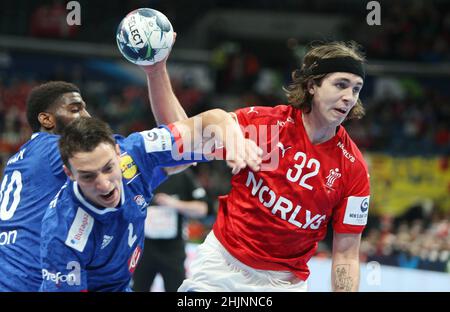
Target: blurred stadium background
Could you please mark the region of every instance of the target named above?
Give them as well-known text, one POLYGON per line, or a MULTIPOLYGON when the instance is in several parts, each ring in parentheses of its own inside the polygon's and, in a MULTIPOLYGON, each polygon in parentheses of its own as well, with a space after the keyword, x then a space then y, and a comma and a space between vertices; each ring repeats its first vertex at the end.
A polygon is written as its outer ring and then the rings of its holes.
MULTIPOLYGON (((138 67, 126 62, 120 55, 115 44, 115 31, 120 20, 131 10, 141 7, 151 7, 161 11, 170 19, 178 37, 168 64, 175 92, 190 116, 207 109, 218 107, 230 110, 245 106, 282 104, 286 101, 280 88, 289 82, 290 74, 298 65, 305 50, 305 44, 312 40, 355 40, 364 46, 369 60, 368 75, 361 97, 368 113, 362 120, 347 123, 346 127, 364 154, 370 168, 372 193, 369 223, 363 237, 361 256, 364 262, 376 261, 390 270, 391 266, 418 270, 409 272, 435 271, 444 280, 441 290, 450 291, 450 1, 403 0, 381 1, 381 25, 369 26, 366 21, 368 0, 246 0, 207 0, 185 1, 175 0, 81 1, 81 25, 69 26, 66 21, 68 1, 49 0, 45 1, 7 0, 0 2, 0 172, 6 161, 30 135, 25 116, 25 98, 32 87, 46 80, 66 80, 78 84, 91 113, 109 122, 115 131, 124 134, 154 127, 154 120, 149 109, 144 75, 138 67)), ((214 206, 217 195, 228 192, 230 172, 223 164, 214 162, 197 166, 195 171, 200 182, 207 190, 214 206)), ((201 242, 214 220, 214 215, 200 221, 192 221, 186 227, 188 241, 201 242)), ((320 246, 315 260, 330 258, 331 235, 320 246)))

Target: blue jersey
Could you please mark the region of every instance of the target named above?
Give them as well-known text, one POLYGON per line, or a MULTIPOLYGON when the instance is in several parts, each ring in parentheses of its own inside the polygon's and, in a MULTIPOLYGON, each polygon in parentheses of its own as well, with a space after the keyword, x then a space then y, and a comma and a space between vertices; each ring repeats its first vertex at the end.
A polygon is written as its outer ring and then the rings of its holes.
POLYGON ((7 163, 0 186, 0 291, 37 291, 42 281, 39 256, 41 225, 42 218, 49 203, 67 179, 60 156, 57 143, 59 136, 42 132, 33 134, 32 138, 20 148, 19 152, 12 156, 7 163))
POLYGON ((129 282, 143 251, 144 233, 144 223, 146 216, 146 208, 153 195, 152 190, 165 180, 166 175, 161 166, 173 166, 181 163, 172 159, 172 149, 175 139, 168 128, 162 127, 155 129, 133 134, 126 138, 116 138, 121 150, 122 188, 121 201, 118 207, 110 208, 96 207, 83 197, 76 182, 68 181, 61 189, 49 206, 43 219, 41 248, 42 280, 41 291, 130 291, 129 282))

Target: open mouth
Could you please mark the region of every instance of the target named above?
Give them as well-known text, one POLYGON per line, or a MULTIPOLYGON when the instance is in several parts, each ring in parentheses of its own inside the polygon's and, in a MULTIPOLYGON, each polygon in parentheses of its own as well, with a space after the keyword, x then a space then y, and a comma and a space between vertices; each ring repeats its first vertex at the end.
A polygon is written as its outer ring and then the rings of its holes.
POLYGON ((115 191, 115 187, 112 191, 105 195, 100 195, 102 199, 106 200, 104 201, 109 201, 113 198, 115 191))
POLYGON ((348 112, 344 109, 336 108, 335 110, 342 114, 346 114, 348 112))

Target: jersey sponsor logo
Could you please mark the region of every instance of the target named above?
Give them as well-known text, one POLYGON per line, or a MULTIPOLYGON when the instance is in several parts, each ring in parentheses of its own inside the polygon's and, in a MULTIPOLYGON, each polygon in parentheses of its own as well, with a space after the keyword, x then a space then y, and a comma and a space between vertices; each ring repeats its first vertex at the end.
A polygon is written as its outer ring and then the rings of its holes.
POLYGON ((325 178, 327 179, 326 186, 330 187, 328 188, 333 188, 333 185, 336 180, 341 177, 342 174, 339 172, 339 168, 334 168, 336 169, 332 169, 329 171, 329 175, 325 178))
POLYGON ((282 158, 284 158, 284 156, 287 150, 291 149, 292 147, 293 146, 289 146, 285 148, 283 144, 284 143, 278 142, 277 144, 277 148, 278 147, 281 149, 282 153, 282 158))
POLYGON ((251 194, 257 197, 260 203, 265 207, 271 209, 272 214, 277 216, 295 226, 302 229, 306 229, 317 230, 326 218, 326 215, 314 214, 308 209, 302 209, 302 205, 296 205, 294 209, 294 203, 286 197, 277 195, 275 192, 266 185, 263 185, 263 180, 261 177, 257 182, 254 173, 249 170, 246 186, 251 189, 251 194))
POLYGON ((78 251, 83 252, 87 242, 89 236, 94 224, 94 219, 85 211, 79 207, 76 214, 75 218, 70 228, 67 238, 65 242, 66 245, 73 248, 78 251))
POLYGON ((281 127, 285 126, 288 123, 295 124, 294 120, 292 119, 294 118, 289 117, 285 120, 287 121, 283 121, 277 120, 277 125, 281 127))
POLYGON ((133 274, 135 270, 140 259, 140 258, 142 251, 140 247, 138 246, 137 245, 128 261, 128 268, 130 273, 133 274))
POLYGON ((247 114, 254 113, 259 114, 259 112, 255 110, 255 107, 253 106, 251 106, 248 112, 247 113, 247 114))
POLYGON ((71 261, 67 263, 66 269, 69 270, 68 274, 63 274, 60 272, 51 272, 46 269, 42 269, 42 277, 44 281, 51 281, 55 283, 57 287, 60 287, 62 283, 66 283, 70 286, 77 285, 81 285, 81 264, 77 261, 71 261))
POLYGON ((369 206, 369 199, 367 198, 365 198, 362 202, 360 206, 361 212, 365 213, 368 210, 369 206))
POLYGON ((347 204, 345 210, 344 218, 343 223, 345 224, 361 226, 366 225, 367 221, 370 196, 359 197, 357 196, 350 196, 347 200, 347 204))
POLYGON ((0 232, 0 246, 6 245, 15 244, 17 237, 17 230, 11 230, 13 231, 8 231, 0 232))
POLYGON ((101 250, 108 246, 111 242, 113 240, 114 236, 104 235, 103 238, 102 245, 101 243, 101 248, 100 248, 101 250))
POLYGON ((355 162, 355 157, 346 150, 343 143, 339 141, 337 144, 337 146, 341 149, 344 156, 344 157, 348 159, 353 163, 355 162))
POLYGON ((138 172, 138 169, 134 161, 131 156, 127 155, 125 155, 121 157, 120 162, 120 167, 122 172, 122 176, 127 179, 129 180, 135 177, 138 172))
POLYGON ((156 132, 148 132, 147 135, 147 139, 151 142, 153 142, 157 140, 158 138, 158 136, 156 132))
POLYGON ((58 285, 62 283, 67 283, 72 285, 76 283, 76 278, 75 274, 71 273, 67 274, 68 275, 63 274, 60 272, 55 272, 57 273, 50 272, 46 269, 42 269, 42 276, 43 280, 51 281, 58 285))
POLYGON ((25 149, 19 151, 15 156, 8 160, 10 161, 7 162, 7 166, 15 163, 20 160, 23 160, 25 151, 26 151, 26 148, 23 148, 25 149))
POLYGON ((144 131, 140 133, 144 140, 144 144, 146 152, 149 153, 153 152, 170 151, 172 148, 171 132, 164 128, 155 128, 155 129, 144 131))

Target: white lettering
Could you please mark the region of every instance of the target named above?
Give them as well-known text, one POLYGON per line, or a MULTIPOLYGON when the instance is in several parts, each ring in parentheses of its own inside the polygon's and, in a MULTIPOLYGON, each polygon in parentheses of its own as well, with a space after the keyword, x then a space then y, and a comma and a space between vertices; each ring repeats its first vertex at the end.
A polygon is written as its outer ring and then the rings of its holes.
POLYGON ((249 173, 246 183, 247 188, 250 184, 250 182, 253 182, 253 187, 251 191, 252 195, 255 196, 255 195, 258 191, 262 184, 262 180, 261 178, 257 185, 256 180, 254 175, 250 170, 249 173))
POLYGON ((366 18, 367 24, 370 26, 379 25, 377 26, 381 25, 381 7, 379 2, 377 1, 371 1, 367 3, 366 8, 367 10, 371 10, 368 14, 366 18))
POLYGON ((305 208, 304 213, 298 214, 302 212, 302 205, 296 205, 293 211, 294 204, 291 200, 283 196, 279 196, 268 186, 263 184, 263 179, 261 178, 257 181, 254 173, 248 170, 248 175, 246 185, 250 190, 252 195, 255 196, 264 207, 271 209, 272 214, 279 216, 281 219, 285 220, 299 228, 317 230, 326 219, 326 215, 319 215, 321 214, 312 215, 312 212, 306 209, 305 208), (298 220, 299 219, 304 219, 303 223, 298 220), (267 193, 270 197, 269 199, 267 193))
POLYGON ((66 269, 71 270, 73 271, 69 272, 68 277, 70 277, 67 282, 70 286, 76 285, 80 285, 81 283, 81 266, 79 262, 77 261, 71 261, 67 264, 66 269))
POLYGON ((66 8, 67 10, 71 10, 68 14, 66 18, 66 21, 69 26, 77 25, 81 25, 81 6, 79 2, 77 1, 71 1, 67 3, 66 8))
POLYGON ((25 149, 19 151, 19 153, 8 161, 7 164, 8 165, 12 164, 20 160, 23 160, 25 151, 26 151, 26 148, 23 148, 25 149))
MULTIPOLYGON (((271 207, 274 203, 276 199, 276 194, 266 186, 263 186, 260 191, 259 194, 259 199, 262 204, 266 207, 271 207), (263 193, 265 192, 268 191, 271 198, 269 202, 265 202, 263 198, 263 193)), ((263 180, 259 181, 262 182, 262 181, 263 180)))
POLYGON ((288 222, 300 228, 302 227, 302 223, 301 223, 296 220, 295 219, 298 213, 301 209, 301 206, 299 205, 297 205, 294 211, 291 215, 288 222))
POLYGON ((326 216, 324 215, 322 215, 316 222, 310 225, 310 228, 313 229, 317 229, 319 228, 321 223, 326 219, 326 216))
POLYGON ((128 240, 128 244, 130 248, 131 248, 133 244, 134 244, 137 239, 137 235, 132 233, 134 228, 132 223, 129 223, 128 229, 129 231, 128 240))
POLYGON ((320 217, 320 215, 315 215, 311 220, 311 212, 308 210, 306 210, 306 222, 304 226, 302 227, 305 229, 309 227, 307 226, 310 226, 312 222, 314 222, 316 218, 320 217))
POLYGON ((71 284, 69 285, 73 285, 77 283, 75 274, 71 273, 65 275, 60 272, 53 273, 48 271, 47 269, 42 269, 42 278, 45 280, 54 282, 55 284, 66 283, 70 282, 71 284))
POLYGON ((290 212, 292 209, 292 202, 286 198, 280 195, 277 201, 272 210, 272 214, 276 214, 277 209, 279 212, 280 210, 282 220, 286 220, 286 213, 290 212), (285 206, 282 205, 285 204, 285 206))
POLYGON ((337 146, 342 150, 344 157, 345 157, 351 161, 352 163, 355 162, 355 157, 351 154, 345 149, 343 144, 342 142, 338 142, 337 146))
POLYGON ((17 230, 12 230, 14 231, 4 232, 0 232, 0 246, 5 245, 13 244, 16 242, 17 236, 17 230))

